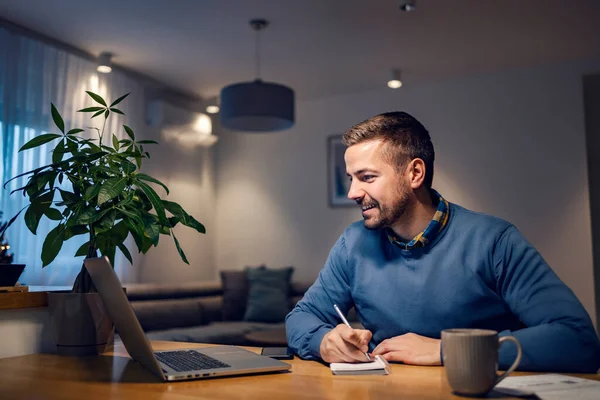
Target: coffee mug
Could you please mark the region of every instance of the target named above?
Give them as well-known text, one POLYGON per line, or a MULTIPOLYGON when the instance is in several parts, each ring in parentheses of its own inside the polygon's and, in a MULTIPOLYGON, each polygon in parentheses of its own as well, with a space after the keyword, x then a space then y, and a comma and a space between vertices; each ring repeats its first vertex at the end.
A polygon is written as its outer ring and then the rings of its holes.
POLYGON ((505 336, 499 339, 497 331, 478 329, 448 329, 442 331, 442 350, 443 360, 449 384, 455 393, 470 396, 481 396, 486 394, 496 385, 513 371, 519 365, 522 355, 521 345, 514 336, 505 336), (502 374, 498 375, 498 353, 500 346, 506 341, 514 342, 517 347, 517 357, 508 370, 502 374))

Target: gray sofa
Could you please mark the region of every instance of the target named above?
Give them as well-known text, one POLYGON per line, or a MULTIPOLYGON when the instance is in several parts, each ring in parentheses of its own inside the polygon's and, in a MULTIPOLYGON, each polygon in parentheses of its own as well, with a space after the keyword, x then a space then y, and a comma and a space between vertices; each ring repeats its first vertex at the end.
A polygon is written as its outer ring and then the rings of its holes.
MULTIPOLYGON (((264 345, 285 345, 285 326, 283 320, 276 323, 266 323, 237 320, 223 320, 223 288, 221 282, 190 282, 174 284, 126 284, 126 292, 131 305, 142 327, 150 340, 161 340, 204 343, 259 346, 264 345), (262 338, 259 342, 255 339, 248 338, 248 333, 261 332, 262 338)), ((303 296, 310 284, 292 282, 290 286, 290 310, 303 296)), ((351 309, 348 319, 354 327, 361 327, 355 312, 351 309)))
MULTIPOLYGON (((220 282, 192 282, 175 284, 134 284, 126 285, 126 292, 133 309, 149 339, 154 340, 163 340, 236 345, 260 345, 256 341, 246 338, 247 334, 259 331, 264 332, 265 340, 269 340, 269 332, 273 332, 273 345, 277 344, 277 338, 283 337, 282 332, 285 328, 283 320, 277 323, 266 323, 237 320, 224 321, 222 312, 223 296, 223 289, 220 282)), ((292 283, 290 290, 290 308, 300 300, 310 285, 299 283, 292 283)))

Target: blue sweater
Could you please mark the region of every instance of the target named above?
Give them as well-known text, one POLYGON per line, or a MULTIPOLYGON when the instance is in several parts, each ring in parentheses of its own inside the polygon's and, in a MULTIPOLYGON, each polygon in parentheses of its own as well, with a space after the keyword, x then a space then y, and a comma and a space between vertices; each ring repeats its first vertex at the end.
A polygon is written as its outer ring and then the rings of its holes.
MULTIPOLYGON (((519 370, 594 373, 600 368, 600 343, 587 313, 572 291, 559 279, 539 254, 510 223, 498 218, 471 211, 451 203, 449 223, 432 242, 423 248, 404 251, 390 243, 384 230, 367 230, 362 221, 352 224, 337 241, 316 281, 285 319, 289 346, 301 357, 307 359, 320 359, 319 347, 323 336, 340 322, 333 307, 334 302, 346 313, 353 305, 363 326, 373 333, 370 350, 385 339, 412 332, 416 334, 439 339, 444 328, 472 328, 493 329, 503 335, 514 335, 520 342, 524 351, 519 370)), ((506 343, 500 348, 499 367, 506 370, 516 357, 516 346, 506 343)))

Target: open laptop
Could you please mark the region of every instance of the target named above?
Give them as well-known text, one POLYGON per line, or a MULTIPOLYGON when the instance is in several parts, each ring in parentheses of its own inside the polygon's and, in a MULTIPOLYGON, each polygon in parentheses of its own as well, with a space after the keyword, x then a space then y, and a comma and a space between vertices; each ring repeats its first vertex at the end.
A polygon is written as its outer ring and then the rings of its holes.
POLYGON ((204 348, 163 351, 153 351, 112 267, 107 257, 86 259, 84 263, 102 299, 108 314, 112 320, 126 349, 132 358, 144 367, 165 381, 187 380, 221 376, 225 376, 283 371, 289 370, 292 365, 233 346, 216 346, 204 348))

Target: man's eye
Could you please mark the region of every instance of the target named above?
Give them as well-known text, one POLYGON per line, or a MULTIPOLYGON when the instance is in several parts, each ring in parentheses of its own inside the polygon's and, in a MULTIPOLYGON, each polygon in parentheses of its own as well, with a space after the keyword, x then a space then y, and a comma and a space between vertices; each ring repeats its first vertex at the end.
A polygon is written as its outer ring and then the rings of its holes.
POLYGON ((363 181, 369 181, 375 178, 374 177, 373 175, 364 175, 362 178, 363 181))

